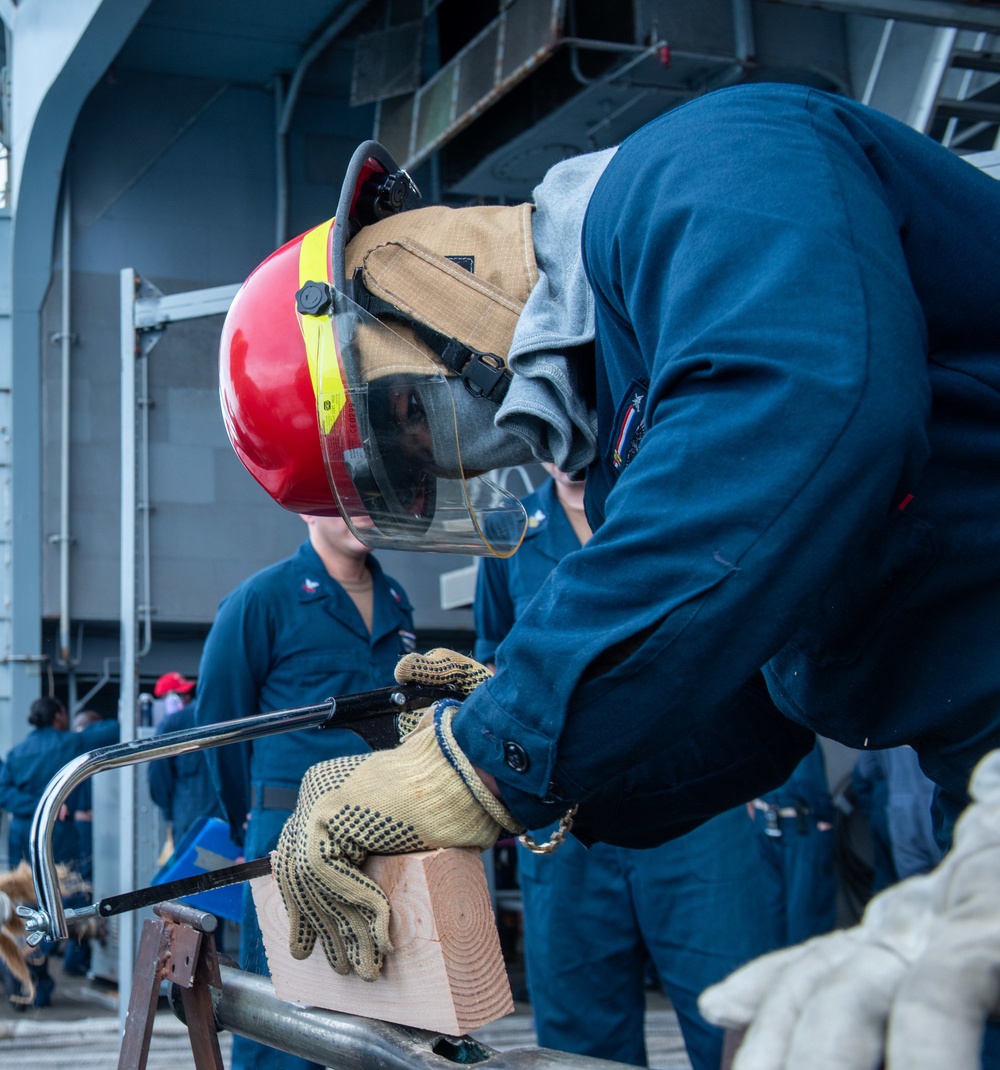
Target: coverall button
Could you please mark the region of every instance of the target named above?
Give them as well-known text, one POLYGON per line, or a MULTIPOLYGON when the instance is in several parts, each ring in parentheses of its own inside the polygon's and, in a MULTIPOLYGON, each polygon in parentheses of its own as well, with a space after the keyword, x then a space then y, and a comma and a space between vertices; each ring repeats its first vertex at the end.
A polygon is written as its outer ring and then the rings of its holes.
POLYGON ((519 744, 513 741, 505 741, 503 745, 504 757, 505 762, 513 771, 521 773, 526 772, 530 765, 530 760, 528 755, 524 748, 519 744))
POLYGON ((541 800, 543 804, 561 804, 566 802, 565 796, 561 793, 562 789, 558 786, 554 780, 548 786, 547 794, 541 800))

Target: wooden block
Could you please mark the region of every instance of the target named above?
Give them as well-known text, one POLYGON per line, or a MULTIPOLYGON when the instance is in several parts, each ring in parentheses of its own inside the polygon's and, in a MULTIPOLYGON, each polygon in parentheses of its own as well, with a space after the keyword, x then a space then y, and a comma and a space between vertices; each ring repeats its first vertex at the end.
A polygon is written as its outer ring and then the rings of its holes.
POLYGON ((375 982, 365 982, 355 974, 339 975, 331 968, 318 941, 308 960, 293 960, 289 950, 289 919, 275 881, 270 875, 250 881, 275 992, 281 999, 321 1008, 340 1011, 457 1036, 487 1024, 514 1010, 480 852, 471 848, 452 848, 397 856, 371 856, 364 868, 389 897, 392 909, 390 936, 394 947, 375 982))

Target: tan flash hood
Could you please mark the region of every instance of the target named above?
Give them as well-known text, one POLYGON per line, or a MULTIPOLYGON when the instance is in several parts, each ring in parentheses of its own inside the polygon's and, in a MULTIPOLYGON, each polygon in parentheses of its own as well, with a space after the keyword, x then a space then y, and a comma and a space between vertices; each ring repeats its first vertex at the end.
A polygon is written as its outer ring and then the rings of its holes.
POLYGON ((379 319, 384 320, 401 339, 397 352, 390 339, 361 356, 370 379, 404 370, 425 371, 412 357, 411 344, 449 375, 461 375, 472 393, 500 402, 510 378, 505 365, 517 320, 538 277, 531 232, 531 204, 512 206, 476 206, 458 209, 436 206, 408 210, 362 228, 345 249, 344 276, 353 290, 353 300, 379 319))

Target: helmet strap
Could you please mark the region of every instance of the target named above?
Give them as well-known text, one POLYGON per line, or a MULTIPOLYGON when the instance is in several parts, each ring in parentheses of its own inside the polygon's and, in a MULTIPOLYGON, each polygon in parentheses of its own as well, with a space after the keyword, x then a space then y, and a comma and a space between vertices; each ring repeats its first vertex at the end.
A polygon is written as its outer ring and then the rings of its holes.
POLYGON ((394 319, 404 322, 437 357, 445 369, 461 379, 469 393, 476 397, 484 397, 498 405, 502 402, 509 388, 512 376, 502 359, 495 354, 475 351, 457 339, 444 334, 371 292, 365 284, 363 268, 356 268, 353 278, 354 302, 377 319, 394 319))
POLYGON ((406 236, 400 236, 369 249, 353 276, 354 300, 376 317, 391 317, 407 323, 438 358, 447 372, 460 377, 473 395, 501 403, 512 379, 505 362, 524 303, 486 279, 476 276, 469 268, 466 257, 440 255, 406 236))

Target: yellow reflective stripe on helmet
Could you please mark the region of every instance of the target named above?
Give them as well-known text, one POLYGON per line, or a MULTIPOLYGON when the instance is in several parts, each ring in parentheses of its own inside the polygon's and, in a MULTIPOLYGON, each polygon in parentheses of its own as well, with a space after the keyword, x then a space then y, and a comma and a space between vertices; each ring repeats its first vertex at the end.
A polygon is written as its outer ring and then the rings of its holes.
MULTIPOLYGON (((328 434, 346 404, 346 395, 336 354, 333 321, 329 316, 299 316, 312 383, 317 400, 321 434, 328 434)), ((299 287, 310 281, 321 281, 332 285, 329 261, 329 239, 334 220, 330 219, 306 233, 301 241, 299 263, 299 287)))

